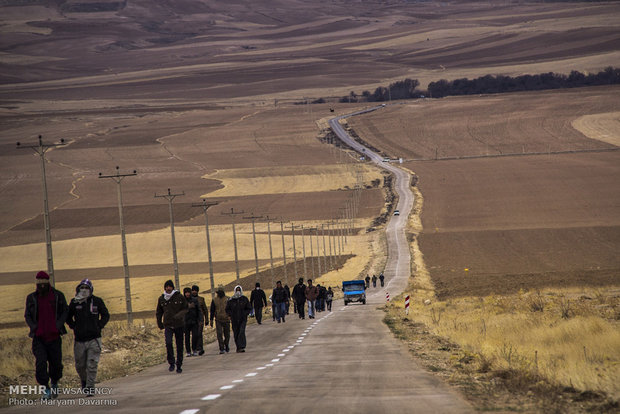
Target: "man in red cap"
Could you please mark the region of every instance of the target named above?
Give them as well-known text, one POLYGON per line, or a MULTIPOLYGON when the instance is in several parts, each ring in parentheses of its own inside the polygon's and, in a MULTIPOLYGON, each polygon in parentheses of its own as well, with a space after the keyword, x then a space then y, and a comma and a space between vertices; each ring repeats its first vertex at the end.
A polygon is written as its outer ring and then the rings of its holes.
POLYGON ((68 306, 63 293, 51 287, 49 275, 43 271, 39 271, 36 276, 36 290, 27 296, 26 302, 25 317, 26 322, 30 328, 29 336, 33 338, 32 351, 35 357, 36 379, 39 384, 47 387, 43 398, 48 399, 58 397, 58 382, 62 375, 63 370, 62 359, 62 344, 61 335, 66 334, 65 324, 68 314, 68 306), (51 389, 49 384, 51 379, 51 389))

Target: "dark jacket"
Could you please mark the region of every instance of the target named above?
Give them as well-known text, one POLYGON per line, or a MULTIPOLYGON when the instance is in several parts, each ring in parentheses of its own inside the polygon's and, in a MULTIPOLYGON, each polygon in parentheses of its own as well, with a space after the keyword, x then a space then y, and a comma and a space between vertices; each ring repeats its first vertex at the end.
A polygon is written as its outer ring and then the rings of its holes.
POLYGON ((316 298, 324 300, 326 299, 327 290, 324 286, 320 286, 319 288, 318 286, 318 297, 316 298))
POLYGON ((267 299, 264 290, 260 289, 256 289, 252 290, 250 297, 250 302, 255 308, 260 307, 267 306, 267 299))
POLYGON ((190 295, 190 297, 186 298, 188 305, 188 310, 185 315, 185 325, 190 326, 197 325, 200 321, 201 312, 200 311, 200 306, 199 302, 197 298, 190 295))
POLYGON ((204 322, 205 326, 208 325, 209 317, 209 312, 204 297, 200 296, 196 296, 194 297, 198 300, 200 313, 199 320, 200 324, 204 322))
MULTIPOLYGON (((64 326, 67 319, 69 309, 65 297, 63 293, 55 289, 50 287, 51 291, 55 296, 56 326, 60 334, 62 335, 67 333, 65 326, 64 326)), ((27 296, 25 312, 25 320, 30 329, 29 337, 33 338, 37 329, 38 321, 38 295, 36 291, 27 296)))
POLYGON ((176 291, 170 299, 166 301, 163 294, 159 297, 156 312, 156 318, 159 329, 164 329, 165 327, 176 328, 183 327, 185 322, 185 314, 188 309, 188 305, 187 301, 182 293, 176 291))
POLYGON ((284 303, 288 302, 288 296, 286 290, 282 287, 278 288, 277 286, 273 291, 272 296, 272 300, 274 304, 280 303, 284 303))
POLYGON ((297 303, 305 303, 306 298, 305 294, 306 286, 302 283, 294 286, 293 290, 292 295, 294 299, 297 303))
POLYGON ((241 296, 237 298, 233 296, 227 301, 226 306, 226 312, 230 317, 232 322, 240 322, 246 320, 252 309, 250 302, 247 297, 241 296))
POLYGON ((101 337, 101 331, 110 319, 110 315, 102 299, 91 294, 84 302, 80 303, 75 300, 70 301, 68 314, 67 323, 74 332, 75 340, 79 342, 89 341, 101 337))

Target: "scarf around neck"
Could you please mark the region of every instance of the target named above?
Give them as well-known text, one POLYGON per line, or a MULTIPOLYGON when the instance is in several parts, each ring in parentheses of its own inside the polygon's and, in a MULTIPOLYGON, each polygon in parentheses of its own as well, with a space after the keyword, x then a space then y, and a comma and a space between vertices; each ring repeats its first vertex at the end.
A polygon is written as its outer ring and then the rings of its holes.
POLYGON ((174 290, 170 293, 169 294, 164 291, 163 295, 165 300, 168 301, 169 301, 172 296, 178 291, 176 290, 174 290))

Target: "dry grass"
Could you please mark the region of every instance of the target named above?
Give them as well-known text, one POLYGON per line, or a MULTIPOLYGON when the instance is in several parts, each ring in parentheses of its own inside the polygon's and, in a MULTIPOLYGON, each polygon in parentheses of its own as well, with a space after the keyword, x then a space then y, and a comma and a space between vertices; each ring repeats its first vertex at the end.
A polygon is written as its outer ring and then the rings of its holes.
MULTIPOLYGON (((165 362, 165 348, 163 336, 153 320, 136 321, 130 328, 125 322, 110 322, 103 331, 102 339, 103 347, 97 378, 98 382, 121 376, 128 375, 139 371, 146 367, 165 362)), ((3 353, 3 357, 0 361, 0 406, 7 405, 8 385, 36 385, 34 366, 34 357, 31 351, 31 339, 27 336, 27 329, 12 329, 0 331, 0 347, 3 353)), ((73 333, 69 332, 63 339, 63 362, 64 368, 61 384, 66 386, 80 387, 80 380, 74 368, 73 343, 73 333)), ((207 343, 212 341, 211 328, 207 328, 206 335, 207 343)))
POLYGON ((620 112, 611 112, 607 113, 604 113, 592 115, 584 115, 572 121, 571 125, 585 135, 593 139, 595 139, 615 145, 620 147, 620 112))

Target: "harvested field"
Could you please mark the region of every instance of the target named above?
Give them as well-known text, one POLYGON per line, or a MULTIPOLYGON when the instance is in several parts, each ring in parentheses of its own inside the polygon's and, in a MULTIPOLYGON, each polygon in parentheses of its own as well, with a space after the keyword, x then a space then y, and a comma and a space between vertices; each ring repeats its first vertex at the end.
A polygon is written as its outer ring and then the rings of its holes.
POLYGON ((463 296, 513 293, 519 290, 558 286, 607 286, 620 284, 620 186, 620 153, 610 140, 620 135, 613 122, 604 122, 609 139, 605 142, 587 136, 572 127, 573 120, 600 114, 616 113, 620 107, 617 97, 620 89, 616 87, 461 98, 452 98, 394 106, 367 116, 351 119, 349 125, 366 141, 393 156, 434 159, 435 148, 439 148, 439 160, 409 161, 404 164, 417 174, 419 187, 424 197, 422 216, 423 229, 418 241, 440 298, 463 296), (564 154, 545 153, 545 145, 559 151, 574 151, 564 154), (520 156, 496 157, 513 152, 520 156), (578 152, 597 148, 601 152, 578 152), (463 159, 441 160, 443 156, 463 159), (527 156, 528 152, 544 154, 527 156))

